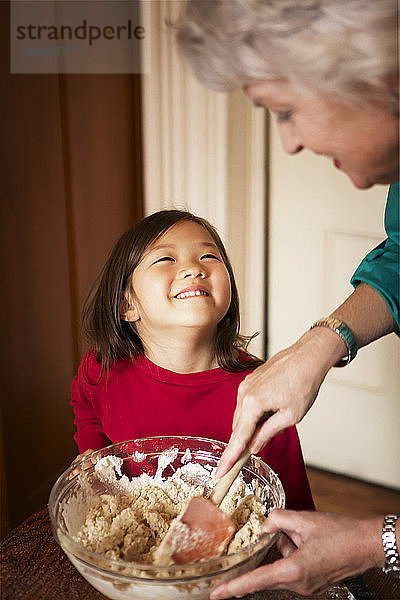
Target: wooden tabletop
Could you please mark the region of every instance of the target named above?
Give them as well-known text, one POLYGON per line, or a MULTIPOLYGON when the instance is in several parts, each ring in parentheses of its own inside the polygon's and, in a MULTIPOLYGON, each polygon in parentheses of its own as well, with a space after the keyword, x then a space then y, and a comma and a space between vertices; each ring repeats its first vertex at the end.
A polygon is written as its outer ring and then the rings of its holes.
MULTIPOLYGON (((1 545, 1 600, 103 600, 106 598, 86 582, 72 565, 55 540, 52 534, 48 509, 44 508, 30 517, 6 536, 1 545)), ((355 596, 357 600, 391 600, 400 599, 400 580, 385 576, 378 568, 367 572, 363 577, 366 586, 355 596)), ((304 596, 300 596, 288 591, 264 591, 246 596, 246 600, 304 600, 304 596)), ((313 600, 343 600, 353 599, 344 585, 331 587, 324 595, 313 596, 313 600)))

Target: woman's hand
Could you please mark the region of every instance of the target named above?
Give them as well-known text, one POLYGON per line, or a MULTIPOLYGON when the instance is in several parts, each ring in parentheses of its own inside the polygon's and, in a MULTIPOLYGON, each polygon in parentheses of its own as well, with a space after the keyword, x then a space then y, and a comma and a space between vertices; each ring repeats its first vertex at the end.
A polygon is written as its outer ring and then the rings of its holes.
POLYGON ((225 583, 213 590, 210 596, 211 600, 219 600, 223 598, 237 597, 263 589, 287 589, 306 596, 314 593, 321 592, 331 585, 353 575, 361 573, 371 567, 384 566, 385 561, 381 538, 381 533, 383 517, 368 519, 360 519, 335 514, 314 512, 303 512, 275 509, 270 514, 263 526, 264 531, 270 533, 283 531, 292 539, 294 544, 285 536, 280 536, 278 546, 283 558, 271 564, 263 566, 238 578, 225 583))
MULTIPOLYGON (((346 355, 346 348, 344 343, 336 333, 325 327, 317 327, 308 331, 293 345, 277 354, 249 375, 239 386, 237 406, 234 418, 232 436, 219 464, 216 475, 220 477, 226 473, 244 449, 249 445, 251 452, 256 453, 278 432, 301 421, 314 402, 321 384, 330 368, 346 355), (263 414, 271 411, 275 413, 256 431, 256 425, 263 414)), ((396 323, 385 301, 377 291, 367 284, 360 283, 353 293, 330 315, 343 321, 351 330, 359 348, 397 329, 396 323)))
POLYGON ((78 466, 79 461, 83 458, 90 455, 91 454, 96 451, 93 449, 87 449, 86 451, 80 454, 78 454, 76 458, 72 461, 71 466, 77 464, 76 468, 72 471, 71 472, 69 476, 69 479, 71 479, 76 475, 86 468, 90 467, 91 465, 96 463, 96 459, 93 459, 93 461, 89 459, 84 461, 80 464, 78 466))
POLYGON ((244 449, 248 445, 252 453, 256 453, 276 434, 286 428, 299 422, 311 407, 318 393, 321 384, 331 366, 337 362, 345 353, 344 343, 336 333, 326 328, 316 328, 307 332, 293 345, 277 354, 246 377, 239 387, 237 405, 233 422, 233 431, 228 445, 221 458, 216 475, 220 477, 227 472, 244 449), (255 432, 257 423, 264 413, 270 411, 274 414, 255 432))

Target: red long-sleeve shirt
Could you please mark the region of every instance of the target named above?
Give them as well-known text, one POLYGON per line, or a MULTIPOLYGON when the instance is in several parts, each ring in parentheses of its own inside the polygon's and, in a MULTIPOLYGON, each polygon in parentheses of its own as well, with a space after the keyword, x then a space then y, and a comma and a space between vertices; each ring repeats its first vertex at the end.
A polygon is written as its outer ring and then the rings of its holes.
MULTIPOLYGON (((166 435, 185 435, 205 437, 227 442, 230 436, 238 386, 250 370, 238 373, 227 372, 220 368, 189 374, 179 374, 159 367, 142 356, 134 362, 126 360, 121 361, 102 376, 99 382, 101 366, 96 360, 93 352, 89 352, 84 357, 72 385, 72 404, 75 413, 76 439, 80 453, 89 448, 98 449, 110 444, 143 437, 166 435)), ((258 455, 279 475, 285 489, 287 509, 310 509, 314 507, 296 428, 290 427, 273 438, 258 455)))

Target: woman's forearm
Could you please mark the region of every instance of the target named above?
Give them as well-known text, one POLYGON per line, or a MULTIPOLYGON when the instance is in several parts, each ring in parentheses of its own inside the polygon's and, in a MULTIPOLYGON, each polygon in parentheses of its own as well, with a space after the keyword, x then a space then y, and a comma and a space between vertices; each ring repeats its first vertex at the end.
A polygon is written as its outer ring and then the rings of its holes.
MULTIPOLYGON (((362 282, 343 303, 329 315, 344 322, 351 331, 358 347, 358 349, 396 330, 397 325, 386 303, 380 294, 372 286, 362 282)), ((325 327, 316 327, 304 333, 297 344, 313 343, 318 347, 319 363, 323 379, 332 366, 336 365, 340 359, 346 355, 346 348, 345 343, 336 332, 325 327)))
POLYGON ((397 325, 385 301, 379 293, 372 287, 365 283, 360 283, 351 295, 331 315, 343 321, 351 330, 359 348, 396 330, 397 325))

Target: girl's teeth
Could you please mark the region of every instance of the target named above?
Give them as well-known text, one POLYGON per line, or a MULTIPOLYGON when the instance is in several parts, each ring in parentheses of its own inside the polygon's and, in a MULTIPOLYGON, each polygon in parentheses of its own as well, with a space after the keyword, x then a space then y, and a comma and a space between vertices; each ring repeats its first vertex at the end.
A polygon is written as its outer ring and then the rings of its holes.
POLYGON ((179 299, 184 299, 184 298, 197 296, 204 295, 208 295, 204 292, 202 292, 197 290, 195 291, 190 291, 181 293, 176 296, 178 300, 179 299))

